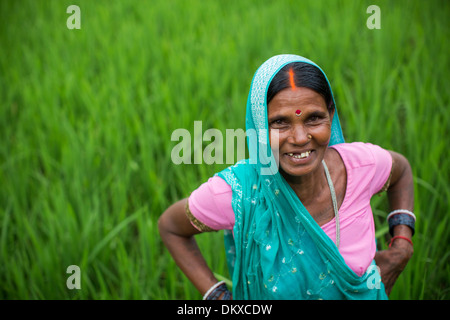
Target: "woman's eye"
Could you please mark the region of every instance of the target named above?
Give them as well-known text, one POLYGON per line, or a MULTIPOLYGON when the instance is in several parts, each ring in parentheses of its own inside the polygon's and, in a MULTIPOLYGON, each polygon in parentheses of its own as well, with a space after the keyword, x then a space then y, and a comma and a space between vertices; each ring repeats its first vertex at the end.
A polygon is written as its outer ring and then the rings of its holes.
POLYGON ((318 115, 311 115, 308 119, 309 122, 315 123, 319 122, 325 118, 324 116, 318 115))
POLYGON ((286 124, 286 122, 282 119, 276 119, 272 121, 271 124, 273 126, 281 126, 286 124))
POLYGON ((282 124, 283 122, 284 121, 280 119, 276 119, 278 120, 273 121, 273 123, 278 124, 282 124))

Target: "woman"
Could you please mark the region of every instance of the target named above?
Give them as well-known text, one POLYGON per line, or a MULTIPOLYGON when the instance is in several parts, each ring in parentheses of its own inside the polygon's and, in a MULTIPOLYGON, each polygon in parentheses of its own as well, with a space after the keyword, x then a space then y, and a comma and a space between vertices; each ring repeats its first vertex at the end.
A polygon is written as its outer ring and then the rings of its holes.
POLYGON ((394 283, 413 253, 411 238, 414 232, 413 195, 413 182, 409 163, 402 155, 371 144, 344 142, 333 95, 328 81, 322 70, 312 61, 296 55, 280 55, 268 59, 257 71, 252 82, 247 105, 246 124, 247 132, 256 132, 256 139, 248 138, 250 158, 239 162, 217 174, 193 192, 189 198, 178 201, 166 210, 159 220, 159 228, 162 239, 180 268, 206 299, 228 299, 232 297, 223 282, 218 282, 204 260, 195 242, 194 235, 200 232, 227 229, 225 243, 230 272, 233 278, 233 299, 386 299, 394 283), (386 189, 392 212, 387 217, 392 237, 389 250, 376 252, 374 225, 369 198, 386 189))

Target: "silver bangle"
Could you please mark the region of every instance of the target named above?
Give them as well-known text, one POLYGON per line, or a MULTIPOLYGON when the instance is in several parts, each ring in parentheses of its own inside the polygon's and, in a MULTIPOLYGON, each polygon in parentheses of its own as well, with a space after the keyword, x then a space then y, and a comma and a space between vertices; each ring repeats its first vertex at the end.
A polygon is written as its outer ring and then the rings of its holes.
POLYGON ((203 299, 204 300, 206 300, 210 293, 215 289, 221 285, 225 283, 225 281, 220 281, 215 284, 204 294, 203 299))
POLYGON ((389 213, 386 219, 388 221, 393 215, 397 214, 402 213, 406 214, 410 216, 416 221, 416 217, 413 212, 410 211, 405 209, 398 209, 389 213))

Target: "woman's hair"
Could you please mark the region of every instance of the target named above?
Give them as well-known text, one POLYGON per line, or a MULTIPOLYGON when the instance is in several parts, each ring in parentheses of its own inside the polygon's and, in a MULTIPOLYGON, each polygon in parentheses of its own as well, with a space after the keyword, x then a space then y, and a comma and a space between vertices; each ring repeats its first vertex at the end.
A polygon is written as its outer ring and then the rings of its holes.
POLYGON ((333 111, 334 107, 331 91, 327 81, 324 75, 320 69, 310 64, 302 62, 294 62, 286 65, 275 75, 270 84, 267 93, 267 105, 273 99, 276 94, 284 89, 294 87, 305 87, 313 90, 323 97, 329 111, 333 111))

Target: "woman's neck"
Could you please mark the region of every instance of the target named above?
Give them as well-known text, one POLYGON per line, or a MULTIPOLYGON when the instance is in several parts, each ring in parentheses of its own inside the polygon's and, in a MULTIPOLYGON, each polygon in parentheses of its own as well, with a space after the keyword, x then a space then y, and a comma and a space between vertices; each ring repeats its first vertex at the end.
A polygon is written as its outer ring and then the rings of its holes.
POLYGON ((321 195, 324 190, 328 190, 328 185, 326 177, 322 163, 317 167, 317 169, 310 173, 302 176, 293 176, 286 174, 280 167, 280 172, 281 174, 297 195, 305 206, 315 201, 321 195))

